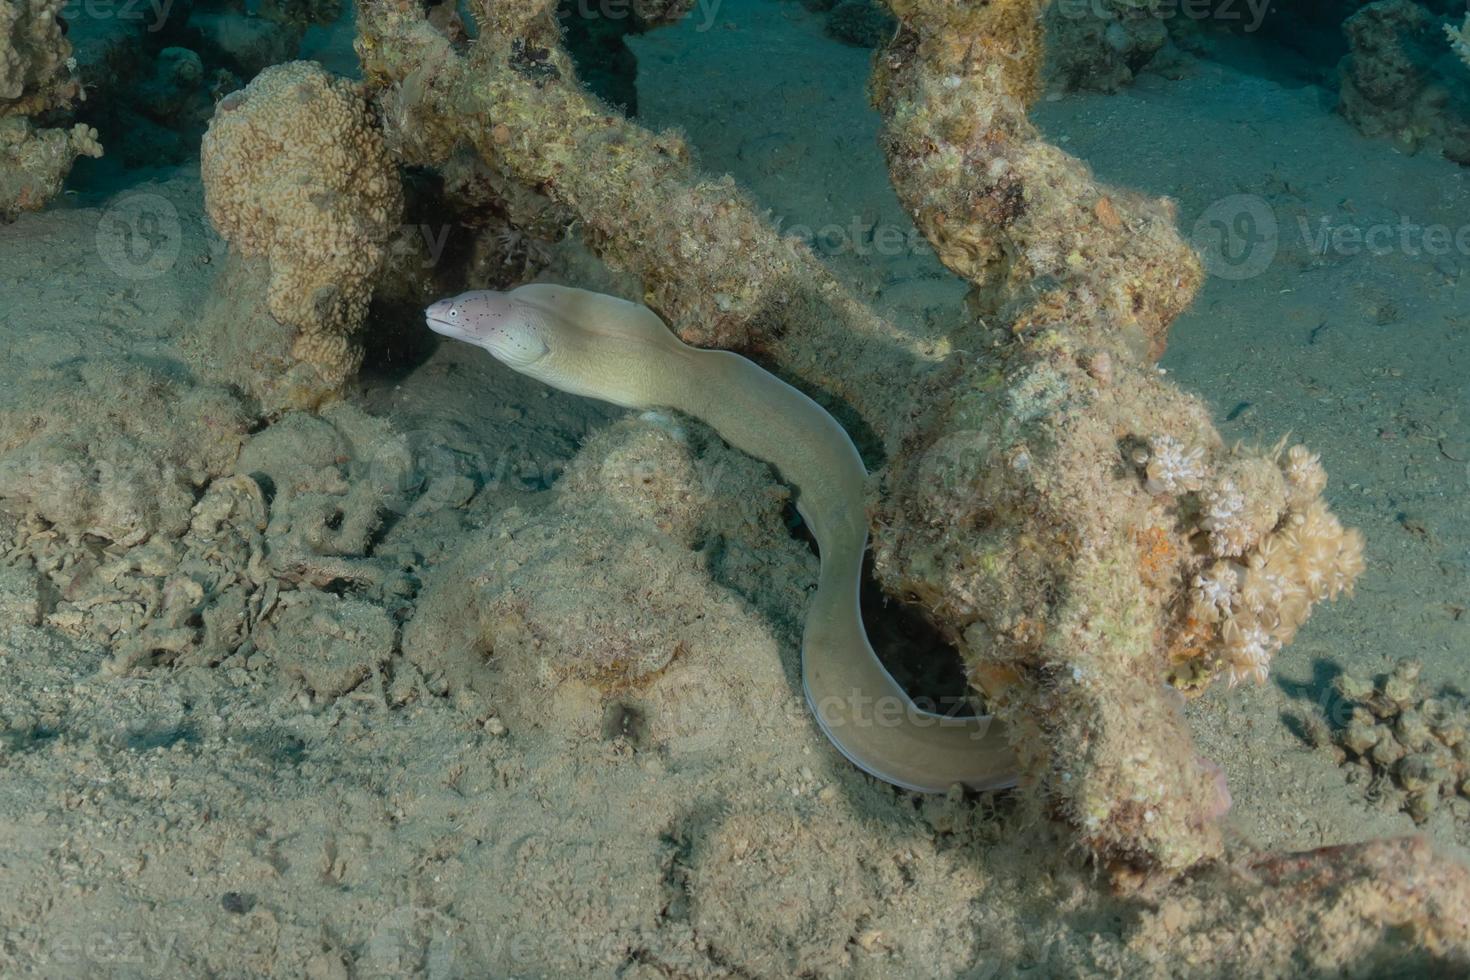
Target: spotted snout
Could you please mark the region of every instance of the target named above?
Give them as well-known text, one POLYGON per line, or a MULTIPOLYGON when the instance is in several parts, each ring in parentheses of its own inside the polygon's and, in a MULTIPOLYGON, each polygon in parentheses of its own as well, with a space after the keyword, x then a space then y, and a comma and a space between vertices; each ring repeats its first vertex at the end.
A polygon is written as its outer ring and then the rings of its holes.
POLYGON ((467 339, 462 325, 467 322, 463 311, 458 307, 454 298, 439 300, 429 306, 425 312, 427 326, 436 333, 456 339, 467 339))
POLYGON ((513 303, 506 293, 486 290, 469 292, 434 303, 425 310, 427 326, 439 334, 472 343, 482 344, 493 336, 497 330, 504 327, 513 315, 513 303))

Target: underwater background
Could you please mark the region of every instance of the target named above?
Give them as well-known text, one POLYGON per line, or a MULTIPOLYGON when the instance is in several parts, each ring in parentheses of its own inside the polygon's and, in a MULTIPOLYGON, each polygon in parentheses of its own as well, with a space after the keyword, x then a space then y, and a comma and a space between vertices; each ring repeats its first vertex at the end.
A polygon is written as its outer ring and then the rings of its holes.
MULTIPOLYGON (((1254 944, 1206 897, 1105 884, 1087 848, 1023 793, 914 797, 857 773, 810 726, 799 697, 803 611, 819 569, 779 478, 693 420, 654 419, 551 390, 425 328, 422 307, 447 294, 546 279, 658 303, 661 287, 599 258, 604 243, 549 186, 530 188, 442 148, 413 97, 437 84, 432 65, 364 103, 357 12, 350 2, 0 1, 0 755, 0 974, 54 976, 990 976, 1457 975, 1466 947, 1381 936, 1351 917, 1295 942, 1283 893, 1258 898, 1254 944), (295 210, 351 200, 383 228, 311 226, 296 243, 308 255, 352 256, 325 275, 340 292, 291 291, 257 217, 296 194, 295 210), (230 195, 270 155, 325 161, 328 190, 286 182, 230 195), (239 91, 256 78, 274 102, 257 141, 224 142, 252 105, 239 91), (267 316, 331 325, 293 347, 256 332, 267 316)), ((1046 62, 1031 116, 1049 144, 1087 163, 1104 183, 1175 201, 1179 232, 1203 257, 1204 283, 1172 325, 1157 372, 1200 399, 1225 445, 1306 444, 1330 474, 1325 501, 1367 544, 1353 594, 1323 606, 1255 677, 1183 687, 1193 753, 1218 765, 1229 788, 1228 847, 1281 853, 1421 833, 1443 862, 1470 862, 1470 252, 1470 13, 1449 1, 1136 6, 1097 0, 1050 7, 1046 62)), ((688 9, 566 2, 558 15, 583 83, 714 176, 726 173, 770 225, 803 243, 841 285, 937 360, 978 339, 979 302, 919 231, 890 179, 869 79, 899 23, 870 0, 700 0, 688 9)), ((868 628, 922 685, 963 687, 952 659, 924 661, 953 638, 868 580, 868 628)), ((426 23, 470 49, 476 13, 435 6, 426 23)), ((515 54, 522 77, 558 84, 556 60, 528 41, 515 54)), ((496 122, 481 122, 490 142, 538 138, 496 122)), ((871 458, 882 440, 835 409, 871 458)))

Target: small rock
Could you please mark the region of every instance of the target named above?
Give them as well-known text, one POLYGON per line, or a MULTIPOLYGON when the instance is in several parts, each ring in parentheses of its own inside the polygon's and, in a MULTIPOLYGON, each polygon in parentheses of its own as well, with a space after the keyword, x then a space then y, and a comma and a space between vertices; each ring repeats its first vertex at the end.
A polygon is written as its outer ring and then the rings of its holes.
POLYGON ((1384 683, 1383 694, 1388 700, 1401 707, 1413 703, 1422 666, 1418 660, 1410 658, 1398 662, 1384 683))
POLYGON ((1405 809, 1416 824, 1421 824, 1427 821, 1436 809, 1438 802, 1438 794, 1434 791, 1426 791, 1419 793, 1413 794, 1408 798, 1405 809))
POLYGON ((1370 681, 1347 674, 1341 674, 1336 678, 1335 685, 1339 693, 1347 700, 1357 702, 1363 702, 1369 699, 1373 693, 1373 686, 1370 681))
POLYGON ((41 598, 41 580, 39 574, 28 564, 14 567, 0 567, 0 623, 34 626, 39 624, 43 613, 41 598))
POLYGON ((1348 750, 1360 756, 1365 756, 1377 745, 1381 737, 1377 726, 1354 719, 1347 726, 1340 737, 1342 746, 1348 750))
POLYGON ((1433 739, 1430 729, 1420 712, 1409 707, 1401 713, 1394 728, 1399 741, 1407 748, 1414 751, 1422 751, 1433 739))
POLYGON ((1404 757, 1398 764, 1396 770, 1400 784, 1408 793, 1417 794, 1432 791, 1437 794, 1439 785, 1449 774, 1437 765, 1435 759, 1427 753, 1417 753, 1404 757))
POLYGON ((1382 727, 1377 730, 1382 733, 1379 739, 1372 749, 1370 755, 1374 763, 1385 769, 1392 767, 1406 754, 1405 748, 1382 727))

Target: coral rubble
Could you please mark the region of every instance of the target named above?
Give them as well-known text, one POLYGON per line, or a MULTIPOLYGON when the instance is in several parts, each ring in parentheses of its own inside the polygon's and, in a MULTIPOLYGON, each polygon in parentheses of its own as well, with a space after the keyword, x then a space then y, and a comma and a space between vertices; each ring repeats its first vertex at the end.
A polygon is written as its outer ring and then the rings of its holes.
POLYGON ((1345 752, 1344 764, 1356 767, 1366 793, 1373 798, 1389 796, 1418 823, 1424 823, 1440 806, 1442 801, 1458 794, 1470 798, 1470 716, 1462 696, 1425 696, 1419 681, 1420 665, 1416 660, 1401 660, 1378 683, 1343 674, 1334 681, 1350 712, 1345 724, 1333 734, 1337 745, 1345 752))
POLYGON ((248 425, 248 415, 234 395, 219 387, 200 387, 141 362, 92 360, 47 369, 7 388, 0 399, 0 506, 48 529, 51 536, 75 541, 87 536, 115 547, 132 546, 159 534, 178 535, 187 528, 197 492, 232 466, 248 425))
MULTIPOLYGON (((403 209, 402 188, 374 116, 351 81, 335 78, 313 63, 295 62, 272 68, 220 102, 203 144, 202 169, 208 213, 215 227, 244 261, 233 270, 251 282, 265 277, 265 310, 278 327, 272 332, 263 315, 255 318, 262 327, 240 340, 238 311, 222 312, 209 329, 232 334, 221 355, 227 371, 238 369, 231 352, 249 349, 255 361, 240 379, 269 411, 313 406, 340 392, 356 371, 363 355, 356 337, 403 209)), ((238 288, 247 299, 255 294, 253 284, 238 288)))
POLYGON ((11 391, 0 410, 0 566, 11 568, 0 584, 13 593, 30 576, 34 595, 13 600, 29 610, 24 617, 85 640, 111 645, 107 668, 119 674, 149 663, 216 664, 239 653, 245 663, 272 664, 282 678, 325 700, 358 685, 394 649, 402 599, 412 591, 396 561, 373 556, 377 534, 388 513, 404 510, 416 488, 406 444, 387 425, 345 405, 329 406, 321 415, 291 414, 253 437, 241 399, 225 390, 160 375, 141 365, 92 362, 77 368, 59 368, 11 391), (325 591, 332 584, 351 585, 351 602, 325 591), (99 411, 77 418, 77 393, 99 411), (297 640, 314 637, 306 649, 297 640))
POLYGON ((98 157, 103 154, 94 129, 79 124, 69 129, 44 127, 33 123, 31 119, 65 112, 81 94, 81 86, 75 75, 75 61, 60 18, 62 0, 0 0, 0 220, 11 220, 21 212, 39 210, 60 192, 61 186, 78 156, 98 157))

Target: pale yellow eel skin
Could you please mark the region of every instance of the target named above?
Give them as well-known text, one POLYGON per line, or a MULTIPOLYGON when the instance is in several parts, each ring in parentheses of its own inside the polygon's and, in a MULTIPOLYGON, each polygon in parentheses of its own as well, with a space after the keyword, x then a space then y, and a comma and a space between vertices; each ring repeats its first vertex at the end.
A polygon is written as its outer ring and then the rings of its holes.
POLYGON ((482 347, 507 366, 558 389, 633 409, 667 408, 686 413, 712 426, 727 443, 774 466, 797 491, 796 507, 816 538, 821 560, 819 586, 806 615, 802 651, 803 686, 810 709, 831 741, 855 766, 887 782, 915 791, 944 792, 956 783, 977 790, 1004 788, 1016 783, 1017 763, 999 722, 991 717, 947 717, 920 709, 882 665, 868 641, 860 614, 859 589, 868 529, 864 501, 865 467, 849 435, 830 414, 807 396, 739 355, 685 345, 646 307, 608 295, 550 284, 528 284, 507 292, 477 291, 435 303, 425 313, 434 332, 482 347))

